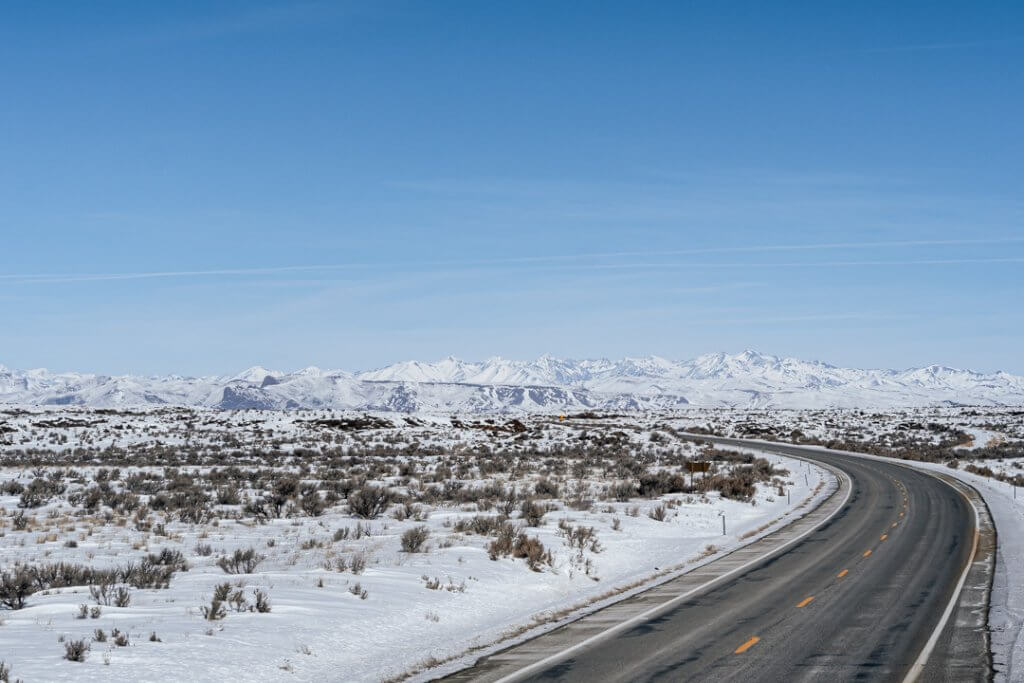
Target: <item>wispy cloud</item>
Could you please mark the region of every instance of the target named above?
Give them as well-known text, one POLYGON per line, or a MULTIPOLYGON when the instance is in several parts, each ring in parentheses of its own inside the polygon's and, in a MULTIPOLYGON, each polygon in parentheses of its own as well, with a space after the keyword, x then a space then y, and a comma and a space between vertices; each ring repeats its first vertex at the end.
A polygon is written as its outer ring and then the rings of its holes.
POLYGON ((828 267, 936 265, 1024 262, 1021 257, 903 259, 897 260, 843 260, 783 262, 726 262, 704 261, 681 262, 585 263, 579 262, 642 257, 661 257, 712 254, 773 253, 821 251, 840 251, 870 249, 893 250, 932 246, 957 246, 1015 244, 1024 243, 1024 237, 1003 238, 850 242, 712 247, 654 251, 650 250, 595 252, 486 259, 450 260, 425 260, 389 263, 358 262, 277 266, 114 273, 42 273, 0 274, 0 279, 13 284, 29 283, 52 284, 154 279, 264 276, 335 271, 363 271, 383 268, 418 268, 435 271, 444 270, 454 273, 481 268, 506 267, 543 267, 565 270, 637 269, 641 268, 828 267))
POLYGON ((685 268, 689 269, 706 268, 795 268, 870 267, 881 266, 950 265, 1013 263, 1024 263, 1024 257, 1008 257, 1004 258, 964 258, 889 260, 827 261, 765 262, 715 262, 711 261, 677 262, 647 262, 565 265, 558 268, 565 269, 594 270, 637 269, 653 270, 685 268))
POLYGON ((733 253, 785 252, 870 249, 895 249, 930 246, 961 246, 1024 243, 1024 237, 1009 237, 1009 238, 883 241, 767 245, 757 245, 679 249, 674 250, 598 252, 582 253, 569 256, 543 256, 496 260, 492 263, 505 262, 560 261, 574 259, 627 257, 638 257, 655 255, 664 256, 733 253))
POLYGON ((146 279, 227 276, 268 275, 294 273, 306 271, 313 272, 329 270, 354 269, 366 268, 373 264, 363 263, 348 263, 344 264, 327 264, 248 268, 233 268, 198 270, 159 271, 143 272, 117 273, 67 274, 8 274, 0 275, 0 279, 16 282, 43 283, 77 283, 95 281, 137 280, 146 279))

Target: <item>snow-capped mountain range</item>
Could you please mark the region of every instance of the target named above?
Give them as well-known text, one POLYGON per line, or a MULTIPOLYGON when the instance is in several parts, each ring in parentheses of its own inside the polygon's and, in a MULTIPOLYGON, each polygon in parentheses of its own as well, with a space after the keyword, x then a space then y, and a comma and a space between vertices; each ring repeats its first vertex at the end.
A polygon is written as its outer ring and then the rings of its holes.
POLYGON ((351 372, 310 367, 289 374, 256 366, 234 375, 199 377, 114 376, 0 368, 0 403, 113 407, 175 405, 233 409, 340 409, 409 412, 486 412, 667 409, 689 406, 808 408, 819 407, 884 408, 938 404, 1024 405, 1024 377, 998 372, 985 374, 934 365, 906 370, 846 369, 823 363, 745 351, 737 354, 713 353, 682 362, 653 357, 614 360, 568 360, 545 356, 529 362, 494 358, 481 362, 467 362, 451 357, 432 363, 408 361, 369 371, 351 372))

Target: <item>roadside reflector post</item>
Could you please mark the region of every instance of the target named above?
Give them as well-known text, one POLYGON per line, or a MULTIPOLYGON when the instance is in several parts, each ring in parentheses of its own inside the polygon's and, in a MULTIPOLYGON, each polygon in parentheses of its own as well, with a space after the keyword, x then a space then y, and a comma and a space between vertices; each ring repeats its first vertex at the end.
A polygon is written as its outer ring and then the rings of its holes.
POLYGON ((790 490, 791 489, 787 488, 787 505, 791 504, 791 497, 790 490))
POLYGON ((723 536, 726 535, 726 523, 725 512, 723 511, 719 511, 719 513, 718 513, 722 520, 722 532, 723 536))

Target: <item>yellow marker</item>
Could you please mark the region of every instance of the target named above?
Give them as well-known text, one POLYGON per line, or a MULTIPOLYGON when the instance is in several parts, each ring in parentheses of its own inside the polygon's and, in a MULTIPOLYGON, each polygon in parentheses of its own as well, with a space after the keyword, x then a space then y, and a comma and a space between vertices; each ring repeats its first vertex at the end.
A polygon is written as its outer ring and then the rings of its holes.
POLYGON ((888 536, 887 534, 883 534, 880 538, 881 541, 885 541, 886 540, 888 536))
POLYGON ((837 576, 837 578, 842 578, 850 571, 847 569, 843 569, 837 576))
POLYGON ((759 642, 760 638, 756 636, 753 636, 747 641, 735 650, 734 654, 739 654, 746 651, 758 642, 759 642))
POLYGON ((872 550, 868 549, 870 550, 866 550, 863 554, 863 557, 867 557, 871 555, 872 554, 872 550))
POLYGON ((811 602, 815 598, 812 596, 806 598, 796 605, 797 608, 801 608, 805 606, 811 602))

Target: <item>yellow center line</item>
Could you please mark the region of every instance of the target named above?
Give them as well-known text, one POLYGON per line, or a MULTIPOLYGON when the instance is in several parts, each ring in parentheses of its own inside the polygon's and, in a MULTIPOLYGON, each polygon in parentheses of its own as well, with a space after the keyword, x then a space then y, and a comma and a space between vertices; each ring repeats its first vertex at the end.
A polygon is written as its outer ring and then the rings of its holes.
POLYGON ((867 557, 871 555, 872 554, 872 550, 868 549, 863 553, 863 557, 867 557))
POLYGON ((894 522, 891 526, 892 528, 896 528, 898 526, 898 522, 894 522))
POLYGON ((814 597, 813 596, 809 596, 796 605, 797 608, 801 608, 804 607, 812 601, 813 601, 814 597))
POLYGON ((888 537, 888 535, 887 534, 883 534, 880 538, 881 541, 885 541, 888 537))
POLYGON ((842 578, 850 571, 847 569, 843 569, 837 576, 837 578, 842 578))
POLYGON ((760 638, 756 636, 753 636, 747 641, 735 650, 734 654, 740 654, 746 651, 758 642, 759 642, 760 638))

